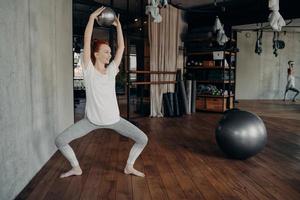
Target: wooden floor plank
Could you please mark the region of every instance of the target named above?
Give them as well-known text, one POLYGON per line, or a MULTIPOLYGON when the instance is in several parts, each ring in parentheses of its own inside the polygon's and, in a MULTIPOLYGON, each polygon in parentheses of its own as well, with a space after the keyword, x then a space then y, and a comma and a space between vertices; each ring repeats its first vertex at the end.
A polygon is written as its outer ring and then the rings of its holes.
MULTIPOLYGON (((179 184, 175 176, 175 175, 166 159, 164 152, 160 151, 161 149, 159 148, 160 144, 155 140, 153 140, 148 146, 149 149, 152 153, 153 160, 156 160, 156 166, 157 168, 161 178, 164 185, 165 191, 167 194, 169 199, 186 199, 186 197, 179 184)), ((156 135, 157 133, 157 129, 154 129, 155 133, 156 135)), ((155 128, 159 127, 160 126, 156 126, 155 128)))
MULTIPOLYGON (((228 185, 224 184, 220 177, 218 176, 212 171, 211 166, 210 167, 204 162, 207 162, 212 159, 208 157, 204 160, 205 159, 199 157, 198 154, 195 154, 188 151, 187 150, 185 156, 187 156, 186 159, 187 160, 191 161, 191 165, 195 166, 198 171, 202 174, 204 174, 204 176, 209 177, 208 180, 215 189, 222 199, 238 199, 238 198, 235 194, 231 193, 231 189, 228 185)), ((189 140, 181 140, 183 148, 184 147, 193 150, 198 147, 199 147, 203 144, 201 143, 198 144, 197 140, 191 141, 193 140, 187 139, 189 140)), ((179 126, 172 131, 173 136, 177 139, 181 135, 183 130, 182 129, 181 131, 179 126)), ((194 126, 190 126, 186 127, 185 131, 189 133, 198 132, 197 130, 194 130, 194 126)), ((199 122, 197 127, 201 126, 201 122, 200 124, 199 122)))
MULTIPOLYGON (((151 200, 151 196, 147 182, 147 179, 143 177, 132 176, 132 183, 133 199, 136 200, 143 199, 147 200, 151 200)), ((137 159, 134 165, 135 168, 140 171, 145 172, 144 164, 142 155, 140 155, 137 159)))
POLYGON ((67 178, 71 179, 70 183, 62 199, 75 199, 73 200, 79 199, 83 190, 82 190, 84 185, 87 180, 93 159, 95 156, 95 149, 97 148, 97 144, 95 141, 95 130, 88 135, 86 136, 91 138, 91 139, 88 143, 88 145, 84 148, 80 147, 80 151, 84 152, 83 153, 83 154, 78 156, 78 160, 82 169, 83 173, 81 176, 77 176, 69 177, 67 178))
MULTIPOLYGON (((133 196, 132 191, 133 193, 132 184, 132 176, 128 175, 126 175, 123 173, 117 173, 117 178, 116 195, 116 199, 119 200, 132 200, 133 198, 133 196)), ((120 137, 119 147, 118 154, 118 171, 123 172, 125 166, 127 162, 127 158, 131 147, 131 142, 129 145, 128 143, 128 139, 124 138, 125 137, 120 137)))
POLYGON ((148 144, 136 162, 135 167, 146 174, 145 178, 130 176, 123 173, 129 152, 133 142, 109 130, 98 130, 82 138, 75 140, 72 144, 84 171, 82 176, 65 179, 59 179, 59 174, 71 167, 58 151, 15 199, 123 199, 129 200, 138 199, 169 200, 196 199, 256 199, 263 200, 272 199, 293 200, 300 199, 300 104, 285 103, 277 101, 240 101, 238 107, 258 114, 266 124, 268 135, 268 142, 264 150, 257 155, 246 160, 232 160, 226 157, 217 146, 214 133, 217 124, 222 115, 218 113, 205 113, 201 112, 179 118, 135 118, 136 123, 148 136, 149 140, 148 144))
POLYGON ((38 186, 43 179, 49 171, 50 170, 53 168, 60 168, 57 166, 63 166, 66 162, 62 159, 64 158, 60 158, 60 156, 58 152, 57 152, 52 156, 51 160, 53 160, 53 162, 48 162, 36 175, 29 183, 26 187, 16 198, 16 200, 28 199, 31 194, 32 196, 35 190, 36 192, 38 186), (56 166, 53 166, 54 165, 56 166))
POLYGON ((152 159, 150 150, 147 146, 145 151, 143 155, 144 161, 146 178, 149 189, 152 199, 157 200, 164 200, 168 199, 168 197, 165 191, 166 191, 165 187, 164 186, 158 170, 155 163, 156 163, 156 161, 152 159))
MULTIPOLYGON (((62 197, 67 189, 71 180, 70 178, 64 179, 56 178, 53 182, 50 187, 44 199, 50 200, 53 199, 57 199, 62 197)), ((83 151, 79 150, 82 148, 85 149, 88 145, 90 142, 92 138, 90 137, 83 137, 85 141, 82 141, 82 139, 77 139, 71 142, 70 146, 71 146, 73 150, 76 154, 77 159, 81 159, 83 155, 83 151)), ((58 176, 71 168, 71 166, 68 160, 64 158, 60 151, 57 151, 56 154, 64 161, 60 162, 55 162, 55 163, 59 169, 58 170, 58 176)), ((51 159, 49 163, 51 163, 51 159)))
POLYGON ((116 176, 117 178, 116 173, 122 173, 119 171, 117 171, 118 156, 119 138, 120 136, 116 133, 110 130, 105 130, 110 133, 110 137, 109 142, 107 141, 106 145, 105 145, 108 150, 109 148, 109 152, 105 155, 102 155, 108 158, 105 161, 103 170, 101 174, 101 183, 99 188, 98 199, 116 199, 116 187, 117 183, 116 176))
POLYGON ((108 134, 103 134, 103 130, 99 130, 95 133, 95 141, 97 145, 95 152, 95 159, 94 159, 91 167, 86 181, 83 187, 80 199, 87 200, 96 200, 98 197, 98 189, 100 186, 101 181, 102 165, 102 157, 103 157, 102 153, 106 151, 105 145, 104 145, 107 140, 108 134))
MULTIPOLYGON (((53 162, 49 162, 49 165, 55 165, 58 167, 53 167, 49 169, 48 169, 47 173, 35 188, 35 190, 25 199, 45 199, 43 198, 50 199, 56 199, 57 194, 58 195, 64 195, 64 190, 59 189, 57 190, 57 186, 55 183, 56 181, 63 182, 63 185, 66 189, 69 185, 69 181, 65 180, 53 179, 53 177, 59 177, 59 175, 65 171, 70 169, 70 166, 68 161, 64 158, 60 152, 56 152, 57 155, 59 159, 59 161, 53 162), (56 188, 56 189, 52 189, 53 187, 56 188)), ((88 145, 90 140, 92 140, 90 138, 86 138, 86 142, 71 144, 71 146, 75 147, 74 150, 88 145)), ((82 153, 81 151, 78 156, 79 159, 82 153)))
POLYGON ((194 200, 206 199, 204 197, 195 185, 195 184, 192 179, 188 174, 186 169, 181 165, 182 160, 179 160, 174 153, 176 154, 176 150, 174 149, 173 153, 169 150, 167 150, 168 154, 168 156, 166 156, 166 158, 171 167, 171 168, 174 173, 177 180, 187 199, 191 200, 195 199, 194 200))

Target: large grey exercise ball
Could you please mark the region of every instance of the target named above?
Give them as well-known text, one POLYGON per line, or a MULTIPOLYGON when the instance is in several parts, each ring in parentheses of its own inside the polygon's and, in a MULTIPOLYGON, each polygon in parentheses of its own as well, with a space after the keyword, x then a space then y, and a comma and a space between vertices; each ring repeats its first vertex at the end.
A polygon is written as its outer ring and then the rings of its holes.
POLYGON ((221 150, 230 157, 236 159, 246 159, 257 154, 263 149, 267 142, 267 132, 264 123, 261 118, 254 114, 250 112, 239 110, 234 110, 234 111, 226 113, 219 122, 217 127, 215 131, 216 136, 216 140, 221 150))
POLYGON ((97 23, 101 26, 111 26, 115 20, 116 15, 114 11, 110 8, 108 7, 107 6, 97 18, 97 23))

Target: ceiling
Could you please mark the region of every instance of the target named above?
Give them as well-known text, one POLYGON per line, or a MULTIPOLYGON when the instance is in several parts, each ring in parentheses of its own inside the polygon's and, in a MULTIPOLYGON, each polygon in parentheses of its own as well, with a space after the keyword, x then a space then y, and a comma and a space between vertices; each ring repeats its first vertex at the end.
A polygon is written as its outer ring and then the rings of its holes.
MULTIPOLYGON (((190 27, 195 27, 211 25, 214 23, 215 17, 217 14, 224 24, 228 26, 248 24, 264 22, 268 21, 268 16, 270 12, 268 8, 268 0, 193 0, 169 0, 168 2, 173 5, 186 11, 186 20, 190 27)), ((148 0, 73 0, 73 20, 74 34, 78 35, 83 34, 86 23, 91 12, 102 5, 113 7, 116 12, 120 14, 124 24, 128 24, 128 32, 129 30, 130 26, 137 27, 141 27, 146 25, 142 23, 148 18, 144 15, 145 7, 148 3, 148 0), (139 18, 139 22, 134 22, 134 18, 139 18)), ((300 7, 300 0, 280 0, 280 12, 285 19, 300 18, 300 13, 298 10, 300 7)))
POLYGON ((76 35, 82 35, 90 14, 95 10, 101 6, 113 7, 113 8, 116 12, 120 14, 120 19, 122 22, 122 24, 125 24, 125 21, 129 21, 127 22, 132 23, 138 24, 133 20, 139 16, 144 16, 144 8, 146 4, 147 0, 137 0, 139 1, 133 0, 73 0, 73 34, 76 35))
MULTIPOLYGON (((225 0, 170 0, 172 1, 168 1, 172 4, 180 6, 184 8, 191 8, 201 6, 213 4, 216 2, 217 3, 223 2, 225 0)), ((229 1, 231 0, 226 0, 229 1)))
MULTIPOLYGON (((270 11, 268 7, 268 0, 232 0, 230 1, 220 1, 215 7, 213 4, 194 7, 188 11, 187 18, 190 27, 195 27, 213 25, 214 21, 217 14, 225 26, 229 26, 249 24, 267 22, 270 11)), ((298 0, 280 0, 280 12, 284 19, 289 19, 300 18, 300 11, 299 13, 300 1, 298 0)))
MULTIPOLYGON (((74 35, 81 35, 83 32, 89 16, 91 12, 102 5, 106 6, 113 7, 115 11, 121 15, 121 20, 129 22, 129 24, 133 22, 135 18, 140 18, 142 15, 145 21, 147 17, 144 14, 145 10, 145 6, 148 4, 148 0, 73 0, 73 17, 74 35)), ((224 0, 168 0, 169 4, 171 4, 182 9, 187 10, 195 7, 212 5, 216 2, 218 3, 226 1, 224 0)))

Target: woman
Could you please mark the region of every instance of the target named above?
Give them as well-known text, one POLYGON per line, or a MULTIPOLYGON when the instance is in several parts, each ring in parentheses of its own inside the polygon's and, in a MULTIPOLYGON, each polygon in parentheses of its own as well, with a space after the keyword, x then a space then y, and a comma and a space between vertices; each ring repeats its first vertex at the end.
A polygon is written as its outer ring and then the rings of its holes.
POLYGON ((108 42, 98 41, 94 42, 91 49, 91 40, 94 22, 97 17, 106 7, 101 7, 91 14, 84 34, 84 45, 82 63, 86 93, 86 117, 65 130, 56 138, 55 143, 58 148, 71 164, 72 168, 65 173, 61 174, 60 178, 68 177, 74 175, 81 175, 82 171, 74 152, 69 144, 73 140, 83 136, 95 129, 102 128, 106 128, 114 130, 122 135, 132 139, 136 142, 131 149, 129 155, 124 171, 125 174, 132 174, 137 176, 144 177, 144 174, 133 167, 135 161, 146 145, 148 140, 147 136, 138 128, 124 119, 120 117, 116 96, 115 87, 115 77, 119 71, 118 67, 121 61, 124 50, 124 42, 121 25, 119 20, 117 17, 113 24, 116 28, 117 32, 117 50, 114 58, 110 63, 111 55, 111 50, 107 43, 108 42))
POLYGON ((288 73, 287 79, 287 83, 285 91, 284 98, 283 100, 285 101, 286 100, 286 96, 288 91, 292 91, 296 93, 293 98, 293 102, 297 101, 296 100, 297 95, 299 94, 299 90, 295 87, 295 83, 294 68, 294 61, 290 61, 292 60, 288 61, 288 64, 289 66, 287 70, 287 75, 288 73))

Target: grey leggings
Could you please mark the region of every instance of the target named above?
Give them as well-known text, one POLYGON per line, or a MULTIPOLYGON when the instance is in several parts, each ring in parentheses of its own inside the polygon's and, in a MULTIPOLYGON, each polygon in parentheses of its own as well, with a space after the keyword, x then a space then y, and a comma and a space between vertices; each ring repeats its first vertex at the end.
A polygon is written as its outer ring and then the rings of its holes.
POLYGON ((111 129, 126 137, 130 138, 136 142, 131 149, 129 155, 127 162, 128 165, 133 165, 135 161, 142 151, 146 145, 148 140, 147 136, 139 129, 134 125, 122 118, 120 118, 120 121, 114 124, 108 125, 96 125, 92 123, 86 118, 84 118, 71 126, 64 131, 56 138, 55 143, 57 147, 61 152, 68 160, 73 167, 78 166, 79 164, 74 152, 70 146, 69 143, 73 140, 77 138, 81 137, 96 129, 103 128, 111 129))
POLYGON ((296 92, 296 93, 293 98, 294 101, 299 93, 299 90, 295 88, 289 87, 291 88, 286 88, 284 96, 284 101, 286 99, 286 95, 289 90, 294 91, 292 92, 296 92))

